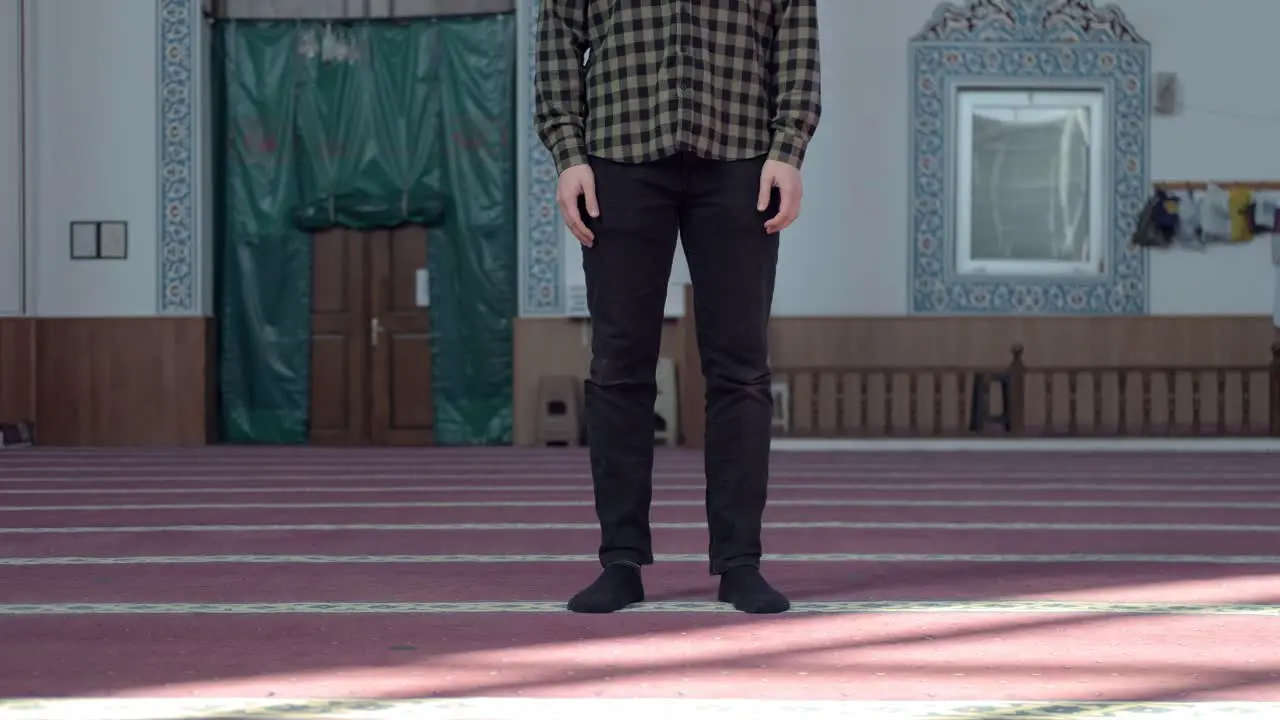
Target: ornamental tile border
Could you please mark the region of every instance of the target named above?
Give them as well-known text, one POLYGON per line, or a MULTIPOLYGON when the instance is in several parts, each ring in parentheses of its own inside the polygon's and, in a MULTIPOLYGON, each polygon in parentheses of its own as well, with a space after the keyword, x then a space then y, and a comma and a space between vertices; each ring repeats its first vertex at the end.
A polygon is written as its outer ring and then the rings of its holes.
POLYGON ((197 175, 195 131, 196 98, 198 94, 195 55, 201 17, 196 0, 157 0, 159 46, 158 129, 159 240, 157 251, 158 290, 157 309, 160 314, 190 315, 199 312, 196 296, 200 251, 197 245, 195 187, 197 175))
POLYGON ((910 113, 912 167, 909 190, 909 308, 915 314, 1141 315, 1148 312, 1149 283, 1146 252, 1128 247, 1137 217, 1149 192, 1149 47, 1115 6, 1094 6, 1091 0, 968 0, 963 6, 942 3, 922 31, 911 40, 910 55, 912 91, 910 113), (1007 81, 1011 77, 1056 84, 1098 83, 1106 87, 1114 149, 1110 175, 1114 186, 1110 194, 1111 240, 1105 271, 1101 277, 1074 279, 1022 277, 1000 278, 961 276, 955 270, 948 135, 950 94, 957 85, 975 81, 1007 81))
POLYGON ((564 272, 564 236, 559 212, 555 202, 557 176, 553 159, 538 137, 532 121, 535 101, 533 82, 535 71, 532 55, 535 46, 539 0, 522 0, 527 22, 528 50, 524 58, 528 83, 528 106, 520 119, 526 136, 525 168, 528 191, 525 207, 525 235, 522 247, 524 276, 521 313, 529 315, 556 315, 565 313, 564 272))

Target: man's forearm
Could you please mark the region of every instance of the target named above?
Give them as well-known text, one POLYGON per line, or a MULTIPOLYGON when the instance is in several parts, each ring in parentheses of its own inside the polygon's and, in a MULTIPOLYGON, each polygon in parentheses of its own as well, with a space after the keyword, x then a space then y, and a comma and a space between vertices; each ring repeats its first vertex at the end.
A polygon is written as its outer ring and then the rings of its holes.
POLYGON ((773 48, 773 63, 777 93, 775 98, 776 112, 773 124, 773 138, 769 158, 800 168, 809 143, 817 129, 822 111, 817 6, 817 0, 783 0, 773 48))
POLYGON ((535 127, 540 139, 553 155, 558 172, 587 161, 584 123, 586 111, 583 59, 587 47, 586 18, 586 0, 542 0, 536 40, 535 61, 535 127))

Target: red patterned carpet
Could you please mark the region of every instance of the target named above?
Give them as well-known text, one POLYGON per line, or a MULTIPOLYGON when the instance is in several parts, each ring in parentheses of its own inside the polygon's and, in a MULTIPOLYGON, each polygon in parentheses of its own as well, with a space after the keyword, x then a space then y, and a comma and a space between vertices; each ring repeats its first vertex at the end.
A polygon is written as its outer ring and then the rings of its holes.
MULTIPOLYGON (((370 450, 218 448, 181 451, 13 450, 0 454, 0 688, 0 718, 68 717, 71 697, 85 717, 170 719, 178 714, 124 714, 121 698, 155 698, 162 708, 197 699, 256 701, 254 717, 391 717, 398 698, 507 698, 510 717, 535 717, 522 699, 748 700, 819 704, 862 718, 1146 717, 1159 708, 1202 713, 1167 717, 1280 717, 1280 700, 1280 462, 1278 454, 777 453, 766 532, 766 574, 796 602, 787 616, 746 617, 714 602, 715 583, 706 573, 700 455, 660 451, 654 518, 659 563, 645 572, 650 603, 612 617, 575 616, 562 610, 563 599, 595 575, 595 529, 585 455, 577 450, 370 450), (340 699, 386 700, 380 704, 315 704, 340 699), (290 710, 262 708, 296 699, 290 710)), ((425 705, 412 717, 505 718, 494 706, 472 712, 464 702, 451 714, 430 715, 425 705)), ((571 717, 564 704, 548 717, 571 717)))

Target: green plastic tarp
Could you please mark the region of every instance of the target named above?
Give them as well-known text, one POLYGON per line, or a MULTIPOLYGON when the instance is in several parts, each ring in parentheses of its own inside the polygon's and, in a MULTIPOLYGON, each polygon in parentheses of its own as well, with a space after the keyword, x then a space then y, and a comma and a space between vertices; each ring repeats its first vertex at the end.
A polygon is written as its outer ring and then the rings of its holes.
POLYGON ((508 444, 511 440, 511 322, 516 313, 517 267, 514 124, 515 49, 513 14, 408 21, 337 23, 309 21, 225 22, 215 26, 215 76, 218 269, 219 401, 222 440, 240 443, 305 443, 309 434, 312 233, 335 226, 370 231, 410 224, 429 226, 430 309, 436 442, 440 444, 508 444))

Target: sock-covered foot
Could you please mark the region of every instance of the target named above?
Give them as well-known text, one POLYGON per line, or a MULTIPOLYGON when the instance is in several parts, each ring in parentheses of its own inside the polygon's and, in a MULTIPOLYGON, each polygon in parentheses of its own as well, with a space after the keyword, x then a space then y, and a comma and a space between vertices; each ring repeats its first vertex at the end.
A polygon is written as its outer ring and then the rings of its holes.
POLYGON ((643 602, 644 594, 640 570, 637 565, 619 562, 608 565, 594 582, 573 596, 568 603, 568 609, 573 612, 598 614, 615 612, 635 603, 643 602))
POLYGON ((733 567, 721 575, 718 598, 722 602, 730 603, 739 611, 754 614, 768 614, 781 613, 790 609, 790 602, 784 595, 772 587, 763 577, 758 568, 750 566, 733 567))

